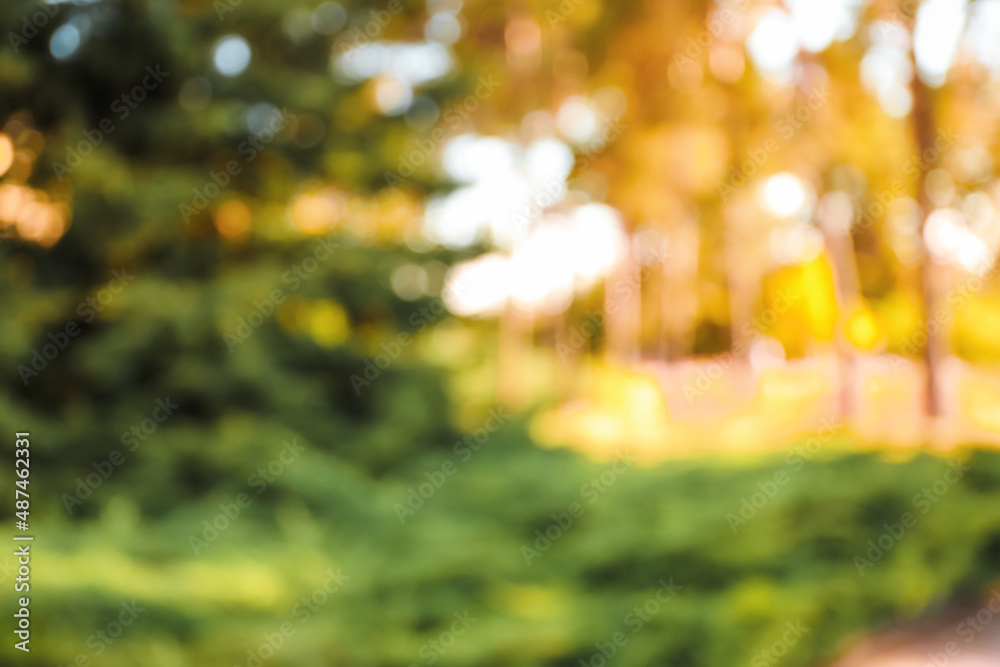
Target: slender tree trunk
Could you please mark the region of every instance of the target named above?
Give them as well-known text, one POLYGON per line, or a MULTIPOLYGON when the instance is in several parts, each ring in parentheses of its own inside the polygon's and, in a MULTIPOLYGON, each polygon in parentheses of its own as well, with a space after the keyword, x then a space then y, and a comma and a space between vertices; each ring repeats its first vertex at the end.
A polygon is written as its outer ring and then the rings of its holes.
POLYGON ((753 319, 762 288, 763 268, 757 255, 756 241, 753 237, 754 232, 746 230, 752 226, 737 218, 739 214, 735 209, 723 207, 725 238, 724 246, 730 311, 731 349, 735 356, 745 358, 756 334, 744 326, 753 319))
MULTIPOLYGON (((824 238, 825 244, 832 259, 835 292, 842 327, 845 321, 851 307, 862 302, 855 251, 849 229, 844 229, 841 221, 820 217, 819 226, 824 238)), ((853 414, 854 408, 853 386, 854 366, 854 351, 841 335, 835 342, 839 368, 839 397, 838 414, 843 419, 853 414)), ((823 212, 820 216, 828 216, 831 212, 823 212)))
POLYGON ((668 363, 687 356, 692 353, 698 308, 697 281, 698 277, 700 242, 698 226, 692 219, 685 219, 672 229, 667 247, 668 255, 661 259, 660 301, 662 334, 661 342, 663 359, 668 363))
POLYGON ((641 329, 641 289, 638 263, 629 249, 615 270, 610 273, 605 282, 605 321, 606 355, 609 360, 620 362, 633 362, 638 360, 639 341, 641 329))
POLYGON ((523 312, 509 301, 501 315, 498 330, 497 400, 504 407, 514 408, 523 407, 529 397, 527 376, 529 365, 528 356, 533 343, 534 319, 532 315, 523 312))
MULTIPOLYGON (((922 260, 920 264, 920 286, 923 298, 925 329, 928 341, 923 350, 923 360, 926 372, 925 398, 928 415, 932 417, 939 416, 942 410, 939 393, 940 363, 944 355, 945 347, 944 333, 941 328, 926 326, 937 313, 941 299, 941 271, 932 261, 924 244, 922 260)), ((935 140, 934 93, 915 75, 913 86, 913 126, 916 147, 920 152, 919 163, 921 167, 917 189, 918 199, 921 211, 921 236, 928 216, 933 209, 926 190, 926 175, 934 166, 925 159, 925 154, 937 154, 934 144, 935 140)))
POLYGON ((578 370, 583 352, 582 345, 583 337, 579 323, 571 326, 570 309, 554 317, 553 330, 554 346, 558 371, 555 380, 555 390, 559 399, 564 400, 571 398, 577 382, 578 370))

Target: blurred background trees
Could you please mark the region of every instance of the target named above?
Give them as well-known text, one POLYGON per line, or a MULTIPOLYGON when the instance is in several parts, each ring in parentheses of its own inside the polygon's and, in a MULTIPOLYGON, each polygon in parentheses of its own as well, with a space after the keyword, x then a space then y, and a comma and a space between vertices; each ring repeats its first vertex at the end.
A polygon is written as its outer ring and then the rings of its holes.
POLYGON ((941 422, 938 444, 996 440, 998 294, 992 272, 1000 236, 995 166, 1000 2, 928 0, 920 6, 856 1, 525 2, 325 3, 96 0, 78 3, 7 3, 0 10, 0 208, 2 276, 0 423, 35 433, 40 543, 50 550, 38 573, 38 617, 54 620, 37 664, 69 663, 125 597, 141 596, 150 616, 104 657, 111 664, 200 665, 239 660, 335 567, 352 578, 274 664, 429 665, 421 651, 465 608, 484 620, 441 664, 577 664, 667 577, 686 592, 621 654, 621 664, 743 665, 795 616, 816 628, 788 657, 788 664, 818 664, 873 625, 979 594, 996 577, 995 455, 977 453, 975 470, 865 579, 851 560, 943 473, 945 462, 923 455, 899 465, 845 451, 926 443, 941 422), (520 554, 626 444, 640 464, 533 567, 520 554), (750 527, 733 533, 725 517, 787 465, 786 450, 829 430, 839 433, 750 527), (408 523, 394 509, 446 464, 496 405, 515 414, 408 523), (281 453, 287 441, 306 448, 202 554, 189 541, 281 453), (93 485, 88 480, 117 449, 126 462, 93 485), (179 407, 150 428, 159 400, 179 407), (723 452, 722 460, 656 463, 723 452), (571 444, 589 457, 535 445, 571 444))

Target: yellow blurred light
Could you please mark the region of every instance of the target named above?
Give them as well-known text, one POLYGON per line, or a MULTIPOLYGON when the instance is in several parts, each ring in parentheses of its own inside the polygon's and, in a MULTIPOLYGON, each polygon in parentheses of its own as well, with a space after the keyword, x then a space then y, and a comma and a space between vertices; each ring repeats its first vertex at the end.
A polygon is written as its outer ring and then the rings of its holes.
POLYGON ((14 148, 11 139, 5 134, 0 134, 0 176, 7 172, 13 162, 14 156, 14 148))
POLYGON ((832 271, 826 259, 821 255, 799 267, 801 279, 798 288, 804 297, 802 301, 813 335, 819 340, 832 340, 834 333, 838 314, 835 288, 832 271))
POLYGON ((381 76, 374 81, 373 93, 376 106, 383 114, 396 115, 406 110, 410 105, 413 97, 413 90, 408 82, 391 76, 381 76))
POLYGON ((516 616, 533 619, 549 618, 556 615, 558 610, 563 607, 563 597, 556 589, 538 586, 522 586, 510 585, 496 591, 494 595, 501 605, 516 616))
POLYGON ((538 24, 529 18, 523 17, 518 17, 510 20, 505 31, 505 40, 508 51, 515 57, 525 57, 533 55, 541 48, 541 30, 538 24))
POLYGON ((250 229, 251 219, 251 213, 248 207, 241 200, 233 199, 222 204, 215 213, 214 224, 221 235, 231 240, 237 240, 245 236, 250 229))
POLYGON ((350 327, 346 311, 338 304, 329 300, 323 300, 318 302, 312 307, 309 319, 309 331, 315 341, 325 346, 332 347, 340 344, 348 338, 350 327))
POLYGON ((17 220, 17 227, 18 235, 22 238, 33 241, 44 247, 51 247, 61 238, 66 229, 68 214, 64 207, 37 201, 27 203, 19 209, 17 220))
POLYGON ((394 190, 384 190, 376 196, 377 210, 375 222, 377 226, 375 233, 378 240, 393 242, 398 242, 404 239, 417 237, 421 234, 422 206, 414 196, 399 188, 394 190))
POLYGON ((777 598, 777 588, 773 581, 763 576, 759 576, 746 579, 732 589, 727 595, 727 605, 737 617, 750 617, 764 613, 773 607, 777 598))
POLYGON ((19 236, 25 239, 37 241, 44 237, 48 224, 48 209, 44 204, 32 201, 25 204, 18 210, 17 227, 19 236))
POLYGON ((633 418, 641 420, 646 419, 654 419, 665 412, 665 400, 659 385, 654 378, 637 377, 632 385, 628 387, 628 406, 633 418))
POLYGON ((728 83, 733 83, 737 81, 743 76, 745 69, 745 58, 741 49, 729 44, 720 44, 713 47, 709 55, 709 67, 712 73, 718 80, 728 83))
POLYGON ((977 427, 994 431, 1000 431, 1000 387, 995 376, 986 375, 982 370, 966 379, 959 388, 960 398, 958 404, 963 414, 977 427))
MULTIPOLYGON (((662 152, 662 157, 652 159, 662 164, 668 170, 667 175, 678 185, 693 192, 704 192, 715 191, 720 180, 724 178, 728 163, 728 141, 724 133, 713 127, 707 126, 687 125, 660 132, 649 139, 660 144, 659 148, 662 152)), ((641 142, 636 146, 638 151, 648 156, 649 143, 641 142)))
POLYGON ((340 198, 328 193, 301 195, 294 200, 291 207, 291 215, 295 224, 306 233, 317 235, 330 231, 342 216, 344 206, 340 198))
POLYGON ((432 329, 432 343, 442 363, 458 364, 461 356, 469 351, 475 343, 473 332, 460 321, 450 321, 446 320, 432 329))
POLYGON ((845 324, 845 332, 848 339, 852 344, 860 348, 869 350, 875 348, 883 338, 880 326, 876 318, 869 310, 863 308, 857 310, 849 316, 845 324))
POLYGON ((794 403, 806 402, 827 393, 833 388, 827 377, 821 372, 811 372, 804 374, 790 374, 784 370, 780 368, 765 370, 761 375, 760 388, 760 397, 764 399, 787 405, 794 403))
POLYGON ((31 189, 23 186, 11 184, 0 185, 0 220, 11 222, 15 222, 18 217, 18 213, 22 205, 34 199, 31 189))

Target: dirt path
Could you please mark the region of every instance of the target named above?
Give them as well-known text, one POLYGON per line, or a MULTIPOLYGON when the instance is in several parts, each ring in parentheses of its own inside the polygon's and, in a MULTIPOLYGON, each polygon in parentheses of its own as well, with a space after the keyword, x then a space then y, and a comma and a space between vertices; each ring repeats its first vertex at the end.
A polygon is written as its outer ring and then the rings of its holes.
POLYGON ((909 626, 882 632, 860 642, 842 659, 834 663, 830 667, 1000 667, 1000 586, 981 606, 958 609, 909 626))

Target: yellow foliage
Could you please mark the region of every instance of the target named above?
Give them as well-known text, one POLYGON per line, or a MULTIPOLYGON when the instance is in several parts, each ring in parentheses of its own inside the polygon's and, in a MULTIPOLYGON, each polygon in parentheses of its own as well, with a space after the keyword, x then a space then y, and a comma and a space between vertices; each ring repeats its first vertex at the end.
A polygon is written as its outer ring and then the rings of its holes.
POLYGON ((851 312, 845 323, 845 335, 852 345, 867 350, 875 349, 885 338, 880 323, 871 310, 862 304, 851 312))
POLYGON ((330 300, 322 300, 317 302, 310 308, 308 325, 310 334, 317 343, 329 347, 338 345, 346 340, 350 332, 350 326, 347 313, 342 306, 330 300))

